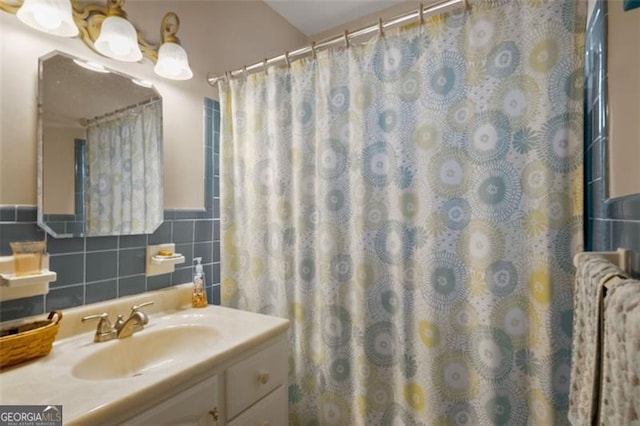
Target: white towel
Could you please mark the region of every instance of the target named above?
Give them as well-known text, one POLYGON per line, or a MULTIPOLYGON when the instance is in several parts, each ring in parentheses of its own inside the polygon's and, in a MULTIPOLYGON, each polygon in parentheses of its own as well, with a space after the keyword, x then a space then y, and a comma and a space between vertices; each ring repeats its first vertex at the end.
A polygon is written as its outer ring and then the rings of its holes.
POLYGON ((603 316, 604 324, 601 396, 599 415, 600 419, 599 424, 615 426, 627 426, 640 425, 640 281, 634 280, 627 280, 608 287, 603 316))
POLYGON ((576 255, 574 262, 577 267, 574 292, 574 302, 573 325, 571 379, 568 416, 571 423, 576 426, 590 425, 596 419, 599 391, 600 350, 601 346, 600 331, 600 316, 603 304, 604 284, 613 277, 628 278, 616 265, 596 254, 586 252, 576 255))

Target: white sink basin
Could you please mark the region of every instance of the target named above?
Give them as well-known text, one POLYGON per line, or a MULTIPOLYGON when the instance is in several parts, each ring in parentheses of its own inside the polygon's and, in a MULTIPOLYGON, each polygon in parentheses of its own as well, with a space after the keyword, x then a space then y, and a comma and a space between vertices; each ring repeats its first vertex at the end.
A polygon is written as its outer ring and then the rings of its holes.
POLYGON ((182 324, 155 330, 142 330, 130 337, 97 344, 105 346, 81 359, 72 369, 71 374, 77 378, 87 380, 102 380, 117 379, 133 377, 161 372, 177 363, 194 363, 203 351, 215 345, 219 342, 220 333, 213 327, 196 324, 190 325, 182 324))

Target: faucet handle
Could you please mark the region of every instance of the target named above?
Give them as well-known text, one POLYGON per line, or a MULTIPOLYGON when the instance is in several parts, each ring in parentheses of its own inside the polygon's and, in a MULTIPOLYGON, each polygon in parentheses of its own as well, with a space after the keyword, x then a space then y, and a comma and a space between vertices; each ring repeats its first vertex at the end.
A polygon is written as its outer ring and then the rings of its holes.
POLYGON ((134 312, 138 310, 143 307, 151 305, 155 304, 154 303, 154 301, 148 301, 138 305, 134 305, 131 307, 131 311, 134 312))
POLYGON ((86 316, 81 318, 81 321, 84 322, 95 319, 100 319, 97 329, 97 333, 109 333, 113 328, 111 323, 109 319, 108 313, 104 312, 101 314, 97 314, 86 316))
POLYGON ((139 310, 141 309, 141 308, 146 306, 153 305, 155 301, 149 301, 142 303, 139 305, 133 305, 131 308, 131 312, 130 316, 131 316, 135 313, 138 312, 143 315, 142 316, 143 320, 143 324, 141 325, 146 325, 148 322, 148 318, 147 314, 139 310))
POLYGON ((102 342, 107 341, 113 339, 117 336, 117 332, 113 327, 109 319, 108 313, 104 312, 102 314, 98 314, 82 317, 82 322, 85 322, 89 320, 98 319, 100 320, 97 327, 94 337, 94 342, 102 342))

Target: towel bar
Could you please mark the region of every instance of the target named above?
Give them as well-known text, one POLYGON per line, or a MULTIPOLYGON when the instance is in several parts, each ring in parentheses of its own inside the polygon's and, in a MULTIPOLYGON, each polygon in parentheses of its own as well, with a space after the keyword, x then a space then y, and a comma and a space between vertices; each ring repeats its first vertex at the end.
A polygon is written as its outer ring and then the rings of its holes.
POLYGON ((626 273, 631 273, 631 250, 626 249, 622 248, 618 248, 618 250, 614 251, 605 251, 587 252, 579 253, 575 255, 573 260, 574 266, 578 266, 577 259, 583 254, 593 254, 601 256, 608 260, 610 262, 616 265, 623 271, 626 273))

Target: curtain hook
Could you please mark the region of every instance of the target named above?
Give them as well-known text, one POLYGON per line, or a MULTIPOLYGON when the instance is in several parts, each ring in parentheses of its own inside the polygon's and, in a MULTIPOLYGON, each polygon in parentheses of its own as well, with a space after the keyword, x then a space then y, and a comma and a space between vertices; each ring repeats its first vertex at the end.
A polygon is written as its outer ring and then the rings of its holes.
POLYGON ((315 59, 317 58, 316 46, 316 42, 314 40, 311 44, 311 48, 312 58, 315 59))
MULTIPOLYGON (((423 5, 421 2, 418 3, 419 7, 419 24, 422 25, 424 24, 423 5)), ((464 0, 465 2, 467 1, 465 0, 464 0)))
POLYGON ((470 11, 471 6, 469 2, 469 0, 463 0, 464 8, 464 10, 468 11, 469 9, 470 11))
POLYGON ((344 31, 345 48, 347 48, 347 50, 350 46, 349 31, 347 30, 344 31))
POLYGON ((379 18, 378 24, 379 34, 382 37, 384 37, 384 27, 382 18, 379 18))
POLYGON ((247 77, 247 68, 245 64, 243 67, 243 77, 246 81, 247 77))
POLYGON ((289 52, 287 52, 289 51, 285 52, 285 61, 288 67, 292 66, 291 65, 290 63, 289 52))
POLYGON ((266 57, 263 61, 263 71, 266 73, 268 73, 268 61, 266 57))

